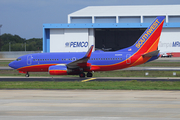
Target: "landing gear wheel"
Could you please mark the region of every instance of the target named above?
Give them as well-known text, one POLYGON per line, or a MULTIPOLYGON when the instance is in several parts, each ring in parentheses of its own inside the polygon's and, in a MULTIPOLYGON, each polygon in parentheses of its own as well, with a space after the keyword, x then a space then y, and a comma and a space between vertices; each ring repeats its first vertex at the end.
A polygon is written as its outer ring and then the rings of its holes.
POLYGON ((27 72, 25 76, 25 77, 29 77, 29 73, 27 72))
POLYGON ((80 73, 79 76, 81 78, 85 77, 85 73, 80 73))
POLYGON ((92 77, 94 75, 90 72, 88 72, 87 75, 87 77, 92 77))

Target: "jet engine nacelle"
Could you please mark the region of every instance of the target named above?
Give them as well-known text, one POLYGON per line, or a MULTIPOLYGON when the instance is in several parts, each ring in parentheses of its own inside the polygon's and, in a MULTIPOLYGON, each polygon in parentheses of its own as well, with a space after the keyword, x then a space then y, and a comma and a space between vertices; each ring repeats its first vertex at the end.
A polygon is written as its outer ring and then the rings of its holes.
POLYGON ((67 71, 68 71, 66 65, 57 65, 53 66, 50 66, 49 69, 49 74, 52 75, 67 75, 68 74, 67 71))

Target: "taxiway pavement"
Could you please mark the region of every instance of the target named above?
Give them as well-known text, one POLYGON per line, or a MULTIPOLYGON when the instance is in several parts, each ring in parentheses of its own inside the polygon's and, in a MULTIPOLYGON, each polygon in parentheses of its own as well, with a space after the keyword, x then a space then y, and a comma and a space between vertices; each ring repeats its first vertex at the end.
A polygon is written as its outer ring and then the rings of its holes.
POLYGON ((90 78, 86 77, 87 78, 71 77, 27 77, 29 78, 25 77, 0 77, 0 81, 59 81, 57 82, 66 81, 79 81, 83 82, 94 81, 126 81, 130 80, 145 81, 180 81, 180 77, 94 77, 90 78))
POLYGON ((0 90, 0 120, 18 120, 22 119, 29 120, 50 120, 54 119, 65 120, 127 120, 180 120, 180 91, 150 91, 128 90, 0 90))

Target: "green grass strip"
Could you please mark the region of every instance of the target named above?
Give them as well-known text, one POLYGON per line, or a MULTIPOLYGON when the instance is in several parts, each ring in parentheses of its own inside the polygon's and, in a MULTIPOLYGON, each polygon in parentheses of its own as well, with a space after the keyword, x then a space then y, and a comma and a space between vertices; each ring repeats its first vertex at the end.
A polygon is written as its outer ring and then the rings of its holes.
POLYGON ((0 89, 83 89, 102 90, 141 90, 180 90, 180 82, 162 81, 158 81, 154 82, 150 81, 142 81, 133 80, 129 81, 107 81, 101 82, 97 81, 85 82, 73 81, 75 82, 56 82, 58 81, 42 82, 37 81, 33 82, 26 81, 8 82, 0 82, 0 89))

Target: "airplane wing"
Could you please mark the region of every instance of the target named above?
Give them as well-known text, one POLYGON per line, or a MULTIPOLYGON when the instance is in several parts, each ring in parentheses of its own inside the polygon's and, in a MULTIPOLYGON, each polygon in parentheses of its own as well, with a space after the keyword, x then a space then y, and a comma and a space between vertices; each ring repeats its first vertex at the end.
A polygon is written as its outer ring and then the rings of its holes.
POLYGON ((155 50, 157 51, 153 51, 142 55, 144 57, 150 57, 157 56, 159 54, 159 50, 155 50))
POLYGON ((87 62, 89 59, 91 55, 93 48, 93 44, 89 49, 85 56, 82 58, 72 62, 66 65, 68 68, 72 68, 71 69, 80 67, 81 68, 88 67, 92 66, 88 63, 87 62))

